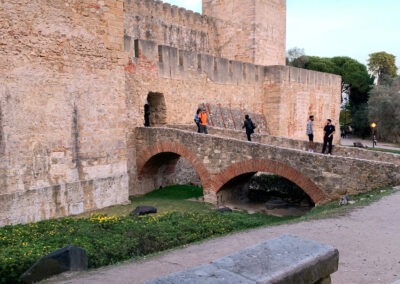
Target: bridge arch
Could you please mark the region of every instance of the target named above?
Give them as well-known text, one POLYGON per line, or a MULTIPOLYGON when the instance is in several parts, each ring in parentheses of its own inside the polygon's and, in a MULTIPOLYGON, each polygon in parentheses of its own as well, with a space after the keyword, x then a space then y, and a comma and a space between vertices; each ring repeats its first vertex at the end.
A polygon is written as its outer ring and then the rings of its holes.
POLYGON ((180 143, 165 141, 160 141, 148 147, 137 156, 137 172, 139 181, 156 174, 157 169, 162 165, 169 164, 170 170, 174 171, 177 160, 181 157, 185 158, 193 166, 200 178, 203 188, 209 188, 211 184, 210 175, 200 159, 189 149, 180 143))
POLYGON ((297 185, 312 199, 315 204, 320 204, 328 198, 323 191, 309 178, 300 172, 285 164, 271 160, 248 160, 236 163, 222 170, 214 179, 213 190, 217 193, 230 181, 240 176, 249 177, 258 172, 267 172, 281 176, 289 180, 297 185))

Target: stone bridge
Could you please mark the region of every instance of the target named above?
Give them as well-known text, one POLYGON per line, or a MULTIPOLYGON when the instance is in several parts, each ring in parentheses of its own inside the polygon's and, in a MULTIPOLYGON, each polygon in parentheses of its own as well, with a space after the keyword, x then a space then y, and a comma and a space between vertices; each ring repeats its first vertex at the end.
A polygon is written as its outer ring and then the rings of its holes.
POLYGON ((238 131, 220 130, 210 129, 210 135, 199 134, 187 127, 181 127, 181 129, 169 127, 151 128, 136 127, 136 134, 137 171, 141 192, 148 192, 155 189, 156 180, 169 173, 174 172, 177 161, 182 157, 189 161, 197 172, 203 185, 205 201, 217 204, 233 197, 233 191, 244 184, 257 172, 264 172, 279 175, 293 182, 303 189, 316 204, 320 204, 343 195, 352 195, 383 186, 400 184, 400 155, 381 153, 339 146, 334 149, 337 154, 331 156, 305 151, 307 143, 303 141, 260 135, 255 136, 255 142, 244 141, 245 134, 238 131))

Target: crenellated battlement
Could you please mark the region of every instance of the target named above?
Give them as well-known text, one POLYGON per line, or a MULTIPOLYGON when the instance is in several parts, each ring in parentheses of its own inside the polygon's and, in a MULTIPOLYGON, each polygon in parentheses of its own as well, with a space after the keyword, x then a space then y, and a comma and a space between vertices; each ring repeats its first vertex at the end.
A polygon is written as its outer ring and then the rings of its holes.
POLYGON ((125 8, 126 12, 133 11, 137 11, 139 14, 165 18, 177 25, 183 26, 187 26, 191 27, 196 28, 208 29, 208 25, 213 22, 213 19, 199 13, 179 7, 175 5, 168 4, 161 1, 149 0, 125 0, 125 8))
POLYGON ((285 83, 295 82, 310 86, 322 86, 337 87, 341 81, 341 77, 336 75, 303 69, 287 66, 265 66, 248 63, 185 50, 181 50, 172 46, 158 45, 153 41, 126 38, 126 48, 128 48, 130 56, 137 65, 141 58, 154 62, 158 68, 159 77, 175 79, 184 79, 189 76, 206 74, 208 79, 216 83, 236 84, 247 83, 285 83))

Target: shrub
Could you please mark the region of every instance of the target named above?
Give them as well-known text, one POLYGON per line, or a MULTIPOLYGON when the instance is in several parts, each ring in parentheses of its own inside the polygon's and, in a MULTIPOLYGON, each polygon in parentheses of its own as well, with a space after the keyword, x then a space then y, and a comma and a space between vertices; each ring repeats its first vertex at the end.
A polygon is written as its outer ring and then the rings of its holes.
POLYGON ((195 213, 185 213, 167 212, 159 215, 149 216, 125 216, 119 217, 99 215, 93 215, 89 218, 74 219, 68 218, 44 221, 32 224, 12 226, 7 226, 0 229, 0 283, 14 283, 19 281, 18 277, 41 257, 51 252, 71 244, 85 249, 88 255, 89 268, 94 268, 154 253, 238 230, 279 222, 282 218, 272 217, 261 214, 250 215, 243 213, 222 214, 217 212, 195 213))

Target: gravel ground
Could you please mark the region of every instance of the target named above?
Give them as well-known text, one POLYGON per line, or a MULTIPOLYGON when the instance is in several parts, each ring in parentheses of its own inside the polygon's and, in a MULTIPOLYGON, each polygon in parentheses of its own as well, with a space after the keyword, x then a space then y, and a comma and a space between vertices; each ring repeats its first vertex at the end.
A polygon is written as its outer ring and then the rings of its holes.
POLYGON ((332 275, 332 283, 348 284, 363 283, 392 283, 400 279, 400 192, 393 195, 384 198, 370 206, 358 209, 343 217, 310 221, 294 224, 263 228, 234 234, 177 250, 138 262, 132 262, 75 274, 64 274, 52 279, 47 283, 140 283, 171 273, 202 265, 224 256, 229 255, 237 251, 283 234, 292 234, 322 242, 338 248, 340 255, 338 272, 332 275))
MULTIPOLYGON (((372 139, 366 140, 367 139, 355 138, 342 138, 341 141, 341 145, 346 146, 353 146, 354 144, 354 142, 359 142, 368 147, 372 147, 372 139)), ((379 140, 376 146, 378 148, 391 150, 395 150, 400 151, 400 147, 398 145, 390 143, 382 142, 382 144, 379 140)))

